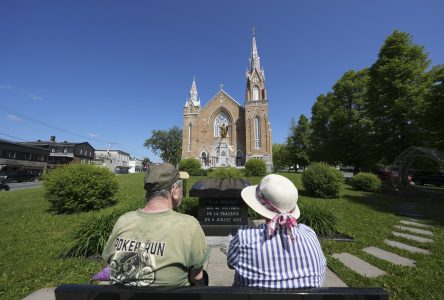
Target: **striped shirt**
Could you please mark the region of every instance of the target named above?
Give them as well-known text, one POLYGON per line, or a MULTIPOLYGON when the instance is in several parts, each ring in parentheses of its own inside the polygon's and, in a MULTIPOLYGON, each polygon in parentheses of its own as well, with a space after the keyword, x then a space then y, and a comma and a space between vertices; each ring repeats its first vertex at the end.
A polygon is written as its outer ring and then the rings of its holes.
POLYGON ((294 243, 286 231, 288 229, 278 227, 272 236, 268 235, 266 224, 262 224, 257 227, 252 227, 244 226, 240 228, 230 243, 227 255, 227 262, 229 267, 235 269, 235 276, 233 286, 241 286, 286 289, 297 288, 322 287, 324 280, 326 268, 326 261, 315 232, 309 227, 303 224, 298 224, 293 230, 295 239, 294 243))

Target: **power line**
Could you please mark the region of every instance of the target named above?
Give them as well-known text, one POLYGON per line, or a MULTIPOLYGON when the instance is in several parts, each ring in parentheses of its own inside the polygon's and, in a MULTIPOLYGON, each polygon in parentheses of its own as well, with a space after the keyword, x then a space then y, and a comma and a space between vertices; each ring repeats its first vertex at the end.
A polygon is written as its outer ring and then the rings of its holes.
POLYGON ((33 122, 43 126, 75 136, 94 141, 109 144, 118 144, 118 143, 110 141, 95 138, 86 136, 58 127, 37 119, 26 115, 24 114, 7 107, 3 105, 0 105, 0 110, 1 110, 5 112, 12 113, 20 117, 25 120, 33 122))
POLYGON ((26 140, 13 136, 0 132, 0 134, 11 138, 23 141, 27 142, 26 141, 26 140))

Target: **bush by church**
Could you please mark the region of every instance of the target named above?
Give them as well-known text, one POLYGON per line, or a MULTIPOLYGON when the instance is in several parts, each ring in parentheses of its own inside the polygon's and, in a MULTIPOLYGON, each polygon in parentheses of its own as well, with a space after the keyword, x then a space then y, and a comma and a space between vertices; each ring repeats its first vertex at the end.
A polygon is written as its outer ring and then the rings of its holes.
POLYGON ((302 181, 305 188, 307 192, 310 196, 321 198, 339 198, 343 182, 343 176, 340 171, 339 171, 325 163, 317 163, 313 163, 303 172, 302 177, 302 181))
POLYGON ((200 161, 194 158, 184 158, 186 159, 182 159, 179 163, 179 170, 182 171, 188 172, 190 176, 198 176, 205 175, 205 170, 201 169, 201 165, 200 161))
POLYGON ((114 174, 107 169, 92 165, 82 164, 71 164, 53 170, 44 175, 43 185, 45 189, 45 197, 50 203, 50 210, 59 214, 84 212, 107 207, 117 202, 112 198, 118 189, 118 184, 114 174))
POLYGON ((352 177, 350 183, 352 187, 358 190, 370 192, 375 192, 381 189, 381 181, 375 174, 362 172, 352 177))
POLYGON ((266 165, 263 159, 250 159, 246 162, 245 166, 246 176, 265 176, 266 174, 266 165))

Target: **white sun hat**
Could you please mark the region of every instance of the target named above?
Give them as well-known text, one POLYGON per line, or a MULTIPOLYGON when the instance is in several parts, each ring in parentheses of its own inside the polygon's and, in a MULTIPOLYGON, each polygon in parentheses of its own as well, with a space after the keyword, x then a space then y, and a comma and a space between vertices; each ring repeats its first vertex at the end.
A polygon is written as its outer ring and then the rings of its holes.
POLYGON ((246 204, 259 214, 269 219, 272 219, 280 213, 286 213, 292 216, 296 219, 298 219, 300 215, 300 211, 297 205, 298 195, 298 191, 294 184, 290 180, 283 176, 274 174, 271 174, 264 177, 261 181, 259 185, 250 186, 246 187, 242 190, 241 195, 246 204))

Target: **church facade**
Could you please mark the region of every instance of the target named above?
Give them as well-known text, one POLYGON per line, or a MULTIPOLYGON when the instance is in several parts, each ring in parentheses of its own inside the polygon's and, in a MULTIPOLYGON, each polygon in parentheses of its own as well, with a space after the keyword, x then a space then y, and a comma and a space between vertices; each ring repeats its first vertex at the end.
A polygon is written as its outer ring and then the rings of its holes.
POLYGON ((187 158, 198 158, 204 168, 219 167, 242 167, 250 159, 254 158, 264 160, 269 171, 272 169, 272 135, 268 112, 268 102, 267 91, 265 87, 265 74, 260 62, 260 58, 258 54, 255 36, 253 34, 251 55, 249 61, 249 68, 246 74, 246 86, 245 101, 243 106, 226 92, 221 84, 220 90, 205 106, 201 106, 195 80, 193 80, 188 98, 183 109, 182 159, 187 158))

